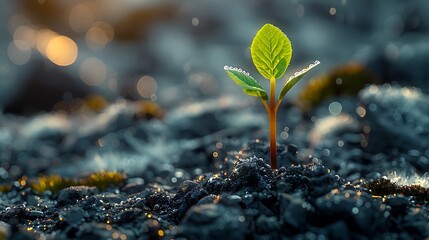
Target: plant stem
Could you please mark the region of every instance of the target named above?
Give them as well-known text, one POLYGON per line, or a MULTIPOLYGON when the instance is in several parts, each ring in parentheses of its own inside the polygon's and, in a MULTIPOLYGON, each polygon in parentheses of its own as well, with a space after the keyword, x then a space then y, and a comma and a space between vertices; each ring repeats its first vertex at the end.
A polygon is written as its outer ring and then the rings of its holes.
POLYGON ((277 169, 277 159, 276 152, 277 154, 276 137, 276 116, 277 108, 275 102, 275 92, 276 84, 275 79, 273 76, 270 80, 270 90, 269 109, 268 114, 270 126, 270 156, 271 166, 273 169, 277 169))

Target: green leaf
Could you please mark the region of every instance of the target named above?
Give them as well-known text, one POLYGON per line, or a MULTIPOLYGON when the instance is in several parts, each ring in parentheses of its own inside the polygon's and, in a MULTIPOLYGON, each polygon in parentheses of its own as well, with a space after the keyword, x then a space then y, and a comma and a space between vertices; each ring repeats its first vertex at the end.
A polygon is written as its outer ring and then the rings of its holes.
POLYGON ((290 42, 287 36, 278 28, 270 24, 265 24, 257 33, 254 38, 250 48, 251 52, 252 59, 255 66, 262 76, 270 80, 273 76, 276 79, 282 77, 289 65, 292 54, 292 47, 290 42))
POLYGON ((247 94, 248 95, 258 97, 265 101, 268 100, 268 95, 264 92, 266 91, 261 92, 263 91, 256 91, 247 89, 243 89, 243 92, 247 94))
POLYGON ((306 68, 300 71, 295 73, 294 76, 291 76, 282 89, 278 98, 280 100, 282 100, 285 96, 288 91, 307 73, 312 69, 321 63, 319 62, 321 61, 316 61, 312 64, 311 64, 306 68))
POLYGON ((235 67, 225 66, 224 69, 230 78, 236 83, 243 88, 243 91, 247 94, 251 96, 256 96, 262 99, 267 101, 268 97, 265 91, 262 87, 250 74, 246 72, 241 69, 235 67))

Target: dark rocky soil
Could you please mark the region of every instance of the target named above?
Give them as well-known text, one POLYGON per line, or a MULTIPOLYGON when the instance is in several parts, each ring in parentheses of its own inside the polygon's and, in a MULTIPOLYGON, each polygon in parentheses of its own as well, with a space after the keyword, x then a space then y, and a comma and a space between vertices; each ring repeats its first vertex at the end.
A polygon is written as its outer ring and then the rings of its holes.
MULTIPOLYGON (((0 199, 0 233, 10 239, 235 239, 423 239, 429 236, 428 214, 426 201, 427 181, 423 174, 429 167, 426 133, 428 121, 428 96, 416 90, 387 85, 381 86, 373 85, 361 91, 357 103, 339 97, 343 109, 340 115, 331 114, 323 104, 317 109, 312 123, 298 115, 301 120, 292 121, 280 136, 278 146, 280 169, 273 170, 268 164, 269 145, 265 140, 264 123, 257 120, 258 113, 232 101, 225 105, 215 101, 204 102, 192 111, 175 110, 163 121, 153 120, 136 120, 125 105, 111 116, 107 135, 101 130, 91 129, 83 133, 76 133, 60 124, 56 127, 37 127, 30 139, 39 146, 31 144, 21 145, 17 140, 3 141, 3 155, 6 151, 16 159, 12 162, 3 162, 2 169, 8 169, 5 183, 12 188, 2 193, 0 199), (57 192, 46 191, 41 194, 33 190, 30 183, 38 180, 35 176, 58 174, 64 177, 81 177, 98 169, 123 169, 128 177, 118 185, 102 190, 95 187, 81 186, 68 187, 57 192), (236 122, 244 113, 254 117, 259 126, 250 121, 236 122), (117 161, 112 153, 112 146, 127 154, 121 155, 124 161, 117 161), (83 149, 81 145, 92 141, 104 143, 95 148, 83 149), (53 149, 52 157, 44 151, 37 151, 41 147, 48 149, 59 142, 61 147, 53 149), (73 160, 72 155, 83 152, 87 159, 73 160), (69 135, 74 135, 74 141, 66 145, 62 139, 69 135), (30 155, 39 163, 21 164, 30 155), (47 167, 49 163, 55 163, 56 156, 64 156, 63 162, 47 167), (15 170, 26 177, 25 182, 13 175, 15 170), (101 158, 113 166, 98 165, 101 158), (165 148, 164 152, 155 151, 159 143, 165 148), (186 131, 192 125, 196 131, 186 131)), ((5 115, 9 128, 2 128, 2 133, 19 134, 9 116, 5 115)), ((32 123, 22 122, 27 128, 32 123)))
MULTIPOLYGON (((79 186, 67 188, 54 195, 48 193, 37 195, 27 188, 16 187, 8 193, 2 195, 3 200, 0 220, 5 231, 12 239, 33 239, 37 236, 43 236, 48 239, 164 239, 282 239, 422 239, 428 235, 429 228, 427 223, 428 215, 425 203, 416 203, 412 197, 398 196, 376 197, 360 184, 348 183, 337 175, 330 174, 329 170, 322 165, 313 163, 283 167, 273 171, 262 159, 255 157, 238 160, 231 171, 217 174, 207 173, 193 180, 184 180, 176 188, 154 183, 139 187, 145 183, 130 184, 137 179, 130 179, 120 187, 101 192, 91 187, 79 186)), ((160 176, 167 178, 169 174, 161 174, 160 176)))

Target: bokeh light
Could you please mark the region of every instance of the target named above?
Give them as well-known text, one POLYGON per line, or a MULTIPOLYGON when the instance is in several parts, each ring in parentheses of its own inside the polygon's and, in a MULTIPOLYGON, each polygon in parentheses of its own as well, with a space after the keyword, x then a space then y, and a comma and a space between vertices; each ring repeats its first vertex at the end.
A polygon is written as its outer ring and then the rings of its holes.
POLYGON ((57 65, 62 66, 68 66, 72 64, 76 61, 78 53, 78 47, 76 43, 68 37, 64 36, 56 36, 48 42, 46 49, 46 54, 47 58, 57 65))
POLYGON ((58 36, 58 34, 48 29, 42 29, 37 32, 37 39, 36 46, 38 51, 44 56, 46 56, 46 53, 47 47, 49 43, 54 37, 58 36))
POLYGON ((137 90, 141 97, 146 98, 151 98, 156 92, 158 87, 155 79, 149 76, 144 76, 140 78, 137 83, 137 90))
POLYGON ((330 104, 328 108, 329 112, 333 115, 339 115, 341 113, 342 109, 342 105, 338 102, 334 102, 330 103, 330 104))
POLYGON ((113 27, 109 24, 105 22, 95 22, 89 29, 86 33, 85 38, 88 47, 94 51, 98 51, 103 49, 107 44, 113 40, 114 36, 114 31, 113 27))
POLYGON ((90 86, 98 86, 102 84, 106 80, 107 76, 107 71, 108 71, 107 67, 100 59, 93 57, 87 59, 81 64, 79 74, 81 78, 84 83, 90 86))
POLYGON ((12 33, 18 28, 21 26, 23 26, 27 25, 29 21, 28 20, 24 15, 20 14, 15 14, 9 18, 8 27, 9 31, 12 33))
POLYGON ((7 51, 9 59, 15 64, 17 65, 21 65, 25 64, 30 60, 31 56, 31 47, 25 42, 21 40, 15 40, 11 42, 10 43, 7 50, 7 51))
POLYGON ((74 6, 71 10, 69 16, 69 24, 73 31, 80 33, 82 33, 88 30, 94 21, 94 15, 92 11, 88 5, 83 3, 79 3, 74 6))
POLYGON ((33 28, 26 26, 20 26, 14 31, 13 38, 14 40, 18 40, 26 42, 27 45, 32 48, 33 47, 36 45, 37 37, 36 32, 33 28))

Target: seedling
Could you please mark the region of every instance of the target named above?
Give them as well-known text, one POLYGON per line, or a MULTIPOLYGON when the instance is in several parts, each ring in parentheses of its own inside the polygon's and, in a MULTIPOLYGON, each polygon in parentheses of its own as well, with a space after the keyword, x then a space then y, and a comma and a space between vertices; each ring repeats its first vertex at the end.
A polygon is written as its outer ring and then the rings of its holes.
POLYGON ((236 83, 243 88, 243 92, 251 96, 258 97, 261 101, 267 110, 270 128, 270 152, 271 168, 277 169, 277 158, 276 154, 277 150, 276 141, 276 115, 281 102, 289 90, 309 71, 321 62, 317 61, 290 77, 281 90, 276 102, 275 96, 276 92, 276 80, 282 77, 289 65, 292 54, 292 46, 287 36, 278 28, 270 24, 265 24, 256 34, 250 48, 252 60, 257 70, 262 76, 270 81, 270 91, 269 96, 259 83, 247 72, 235 67, 225 66, 224 69, 230 78, 236 83))

